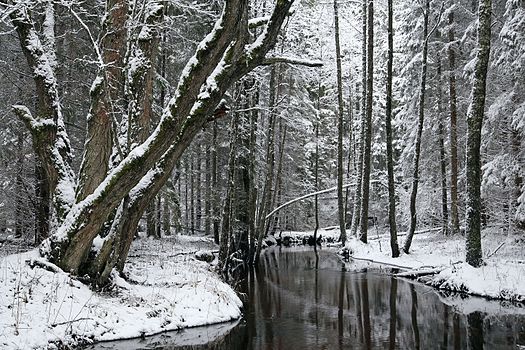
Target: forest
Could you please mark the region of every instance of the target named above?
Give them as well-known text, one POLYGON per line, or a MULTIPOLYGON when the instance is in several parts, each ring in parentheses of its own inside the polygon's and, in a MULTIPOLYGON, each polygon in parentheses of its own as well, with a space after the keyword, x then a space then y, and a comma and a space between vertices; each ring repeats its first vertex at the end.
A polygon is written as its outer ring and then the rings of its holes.
MULTIPOLYGON (((496 305, 479 299, 471 310, 449 294, 427 302, 435 308, 445 305, 444 348, 457 340, 458 348, 525 348, 525 268, 525 2, 521 0, 424 0, 410 1, 376 0, 0 0, 0 311, 4 317, 0 348, 66 348, 245 318, 247 325, 220 328, 208 345, 218 349, 280 349, 281 343, 272 338, 266 347, 255 330, 264 329, 265 338, 278 336, 266 329, 267 309, 276 302, 268 283, 290 291, 315 278, 314 305, 327 295, 340 295, 325 302, 338 310, 340 349, 352 338, 353 320, 341 310, 357 310, 359 341, 369 348, 380 348, 387 337, 391 348, 426 348, 418 330, 417 292, 413 286, 463 293, 511 303, 504 320, 516 325, 505 335, 512 343, 498 343, 501 335, 488 329, 496 305), (407 340, 369 325, 374 306, 390 302, 390 317, 397 318, 395 299, 401 304, 411 294, 413 335, 407 340), (323 266, 343 273, 317 294, 323 266), (376 281, 369 269, 395 268, 392 279, 376 281), (287 272, 288 260, 299 276, 274 278, 270 265, 287 272), (371 285, 342 277, 346 271, 362 271, 371 285), (120 305, 134 305, 134 314, 125 314, 120 305), (300 269, 312 262, 315 276, 300 269), (473 332, 484 334, 479 345, 473 332), (250 316, 250 304, 259 316, 250 316)), ((337 347, 317 340, 300 348, 337 347)), ((312 312, 310 301, 299 310, 312 312)), ((176 343, 181 349, 194 344, 176 343)))

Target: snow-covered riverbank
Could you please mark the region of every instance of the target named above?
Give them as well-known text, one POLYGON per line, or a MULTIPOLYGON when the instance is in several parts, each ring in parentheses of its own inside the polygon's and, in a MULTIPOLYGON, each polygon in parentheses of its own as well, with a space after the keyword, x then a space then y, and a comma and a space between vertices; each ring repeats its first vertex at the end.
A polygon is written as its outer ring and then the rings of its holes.
POLYGON ((403 254, 398 258, 391 258, 388 236, 380 236, 379 239, 373 237, 366 245, 352 238, 347 244, 352 256, 357 259, 368 259, 380 263, 398 265, 408 271, 399 275, 418 279, 422 282, 440 289, 497 299, 525 302, 525 238, 517 235, 511 235, 507 236, 488 231, 484 233, 483 243, 485 265, 479 268, 474 268, 464 262, 465 256, 465 239, 461 236, 445 237, 438 232, 430 232, 419 234, 415 236, 410 254, 403 254))
POLYGON ((210 239, 179 236, 160 240, 140 239, 134 243, 126 269, 128 280, 115 276, 115 284, 104 293, 96 293, 83 284, 61 271, 55 273, 44 268, 45 263, 51 271, 56 268, 40 258, 36 250, 0 257, 0 349, 17 349, 42 348, 62 343, 70 344, 121 339, 144 336, 166 331, 233 320, 240 317, 242 304, 236 293, 215 274, 209 264, 195 259, 195 252, 217 249, 210 239), (34 260, 43 264, 33 264, 34 260))

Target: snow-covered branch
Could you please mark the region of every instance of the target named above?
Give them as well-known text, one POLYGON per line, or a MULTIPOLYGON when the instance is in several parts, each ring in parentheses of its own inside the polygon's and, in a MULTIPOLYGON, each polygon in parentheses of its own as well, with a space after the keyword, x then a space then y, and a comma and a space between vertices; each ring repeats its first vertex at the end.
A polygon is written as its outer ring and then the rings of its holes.
POLYGON ((300 65, 310 67, 322 67, 324 63, 322 61, 316 60, 312 60, 296 58, 288 57, 267 57, 263 62, 264 65, 270 65, 278 63, 282 63, 294 65, 300 65))

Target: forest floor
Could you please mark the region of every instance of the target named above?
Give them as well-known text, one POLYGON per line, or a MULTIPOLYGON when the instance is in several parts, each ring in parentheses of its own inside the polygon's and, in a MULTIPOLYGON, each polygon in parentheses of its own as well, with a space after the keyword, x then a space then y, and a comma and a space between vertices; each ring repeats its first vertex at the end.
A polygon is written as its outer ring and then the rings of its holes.
MULTIPOLYGON (((502 229, 489 228, 482 231, 482 244, 484 265, 479 268, 473 268, 465 262, 465 237, 461 235, 449 236, 442 235, 440 231, 435 229, 425 230, 414 236, 410 254, 401 253, 400 257, 392 259, 391 254, 388 229, 371 227, 367 245, 352 237, 348 240, 346 247, 354 268, 361 268, 374 263, 389 267, 401 269, 396 276, 414 279, 442 290, 467 294, 488 298, 514 302, 525 308, 525 236, 523 232, 515 234, 504 233, 502 229)), ((321 230, 317 233, 330 241, 338 239, 339 230, 331 228, 321 230)), ((300 233, 296 232, 282 232, 282 237, 289 236, 299 241, 304 236, 311 236, 313 231, 300 233)), ((404 233, 400 233, 398 240, 401 248, 404 241, 404 233)))
POLYGON ((12 249, 0 246, 0 326, 0 349, 50 348, 64 344, 68 345, 139 337, 167 331, 227 321, 241 317, 242 304, 235 292, 219 278, 209 263, 197 260, 197 256, 207 257, 217 247, 210 238, 178 236, 160 240, 140 239, 134 242, 125 271, 128 278, 124 280, 115 274, 112 286, 101 292, 94 292, 88 287, 40 257, 36 249, 13 254, 12 249))

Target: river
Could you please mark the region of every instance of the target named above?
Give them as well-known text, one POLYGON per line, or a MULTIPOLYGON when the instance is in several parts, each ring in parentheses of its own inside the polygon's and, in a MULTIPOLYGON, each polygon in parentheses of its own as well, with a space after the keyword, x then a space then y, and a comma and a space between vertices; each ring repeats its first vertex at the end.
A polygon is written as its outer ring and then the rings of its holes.
POLYGON ((208 349, 227 350, 387 349, 525 349, 525 310, 523 306, 460 295, 446 295, 426 286, 393 277, 392 271, 350 262, 342 263, 333 251, 320 249, 317 254, 310 248, 284 248, 274 247, 266 250, 262 256, 258 271, 249 275, 240 288, 246 295, 247 305, 244 319, 235 322, 168 333, 140 340, 132 340, 98 344, 88 349, 149 349, 158 348, 184 350, 208 349))

